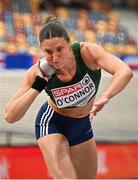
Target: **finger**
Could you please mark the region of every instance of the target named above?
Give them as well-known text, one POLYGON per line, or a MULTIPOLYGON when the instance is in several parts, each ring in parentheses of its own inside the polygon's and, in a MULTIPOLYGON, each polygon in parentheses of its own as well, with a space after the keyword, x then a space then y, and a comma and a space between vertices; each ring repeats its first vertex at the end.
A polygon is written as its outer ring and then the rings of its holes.
POLYGON ((92 114, 91 112, 89 117, 92 121, 93 119, 96 115, 98 113, 94 112, 92 114))

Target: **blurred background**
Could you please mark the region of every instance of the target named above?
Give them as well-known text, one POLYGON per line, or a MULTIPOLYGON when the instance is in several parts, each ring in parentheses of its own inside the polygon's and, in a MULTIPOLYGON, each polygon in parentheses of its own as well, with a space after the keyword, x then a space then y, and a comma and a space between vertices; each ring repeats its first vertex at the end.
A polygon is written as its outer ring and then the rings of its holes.
MULTIPOLYGON (((110 101, 108 105, 99 113, 92 123, 97 144, 98 156, 98 178, 138 178, 138 89, 138 4, 138 0, 49 0, 0 0, 0 179, 13 178, 51 178, 44 163, 41 153, 37 146, 36 140, 34 134, 34 126, 35 118, 40 106, 47 98, 44 92, 41 93, 21 121, 9 125, 4 119, 4 107, 6 103, 21 85, 24 74, 28 68, 37 62, 41 54, 39 46, 38 37, 39 31, 42 24, 42 19, 49 14, 54 14, 62 19, 70 34, 72 42, 77 41, 84 41, 101 44, 107 50, 120 58, 130 66, 134 74, 133 78, 125 90, 110 101)), ((102 72, 102 78, 97 98, 107 86, 111 78, 109 74, 102 72)))

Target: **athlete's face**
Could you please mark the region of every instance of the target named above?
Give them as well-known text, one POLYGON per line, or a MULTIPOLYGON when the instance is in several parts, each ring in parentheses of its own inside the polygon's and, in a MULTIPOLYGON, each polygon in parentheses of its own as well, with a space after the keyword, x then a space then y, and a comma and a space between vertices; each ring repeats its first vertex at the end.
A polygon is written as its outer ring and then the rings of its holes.
POLYGON ((63 38, 53 38, 51 39, 46 39, 42 42, 41 47, 41 48, 44 53, 49 64, 50 64, 57 69, 60 69, 65 67, 66 65, 67 67, 69 57, 70 57, 71 52, 70 51, 69 43, 67 43, 67 41, 63 38))

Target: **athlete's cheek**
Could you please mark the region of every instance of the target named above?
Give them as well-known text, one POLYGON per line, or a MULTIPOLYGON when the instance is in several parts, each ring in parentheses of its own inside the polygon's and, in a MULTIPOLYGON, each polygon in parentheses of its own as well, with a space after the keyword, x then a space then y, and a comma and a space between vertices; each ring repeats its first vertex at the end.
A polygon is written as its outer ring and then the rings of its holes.
POLYGON ((69 58, 68 54, 63 54, 65 55, 62 55, 61 59, 64 59, 62 60, 67 61, 69 58))

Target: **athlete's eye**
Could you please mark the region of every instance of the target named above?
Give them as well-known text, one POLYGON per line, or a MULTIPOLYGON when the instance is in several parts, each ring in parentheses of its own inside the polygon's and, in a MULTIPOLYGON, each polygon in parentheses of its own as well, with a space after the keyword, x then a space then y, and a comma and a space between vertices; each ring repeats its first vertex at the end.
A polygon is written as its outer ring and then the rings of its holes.
POLYGON ((48 49, 47 49, 44 51, 50 55, 54 54, 53 53, 53 51, 48 49))
POLYGON ((60 47, 56 48, 57 51, 60 52, 62 51, 63 47, 60 47))

